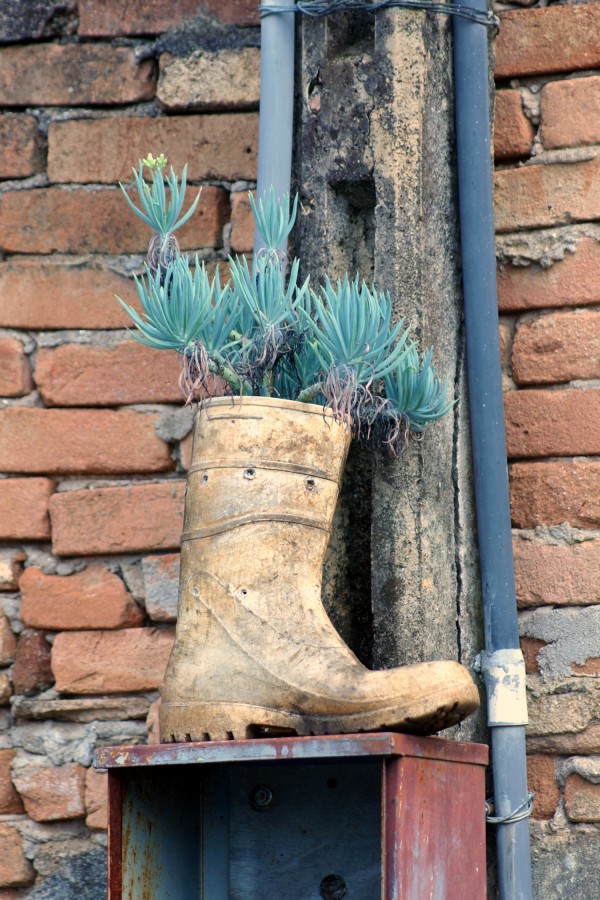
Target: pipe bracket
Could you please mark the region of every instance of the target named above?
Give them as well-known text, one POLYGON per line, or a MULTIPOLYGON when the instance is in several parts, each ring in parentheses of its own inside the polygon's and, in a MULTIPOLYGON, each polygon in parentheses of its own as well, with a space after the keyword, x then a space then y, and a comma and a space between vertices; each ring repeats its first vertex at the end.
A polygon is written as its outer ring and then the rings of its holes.
POLYGON ((489 727, 500 726, 519 726, 528 724, 527 705, 525 687, 525 664, 522 652, 517 649, 505 649, 488 653, 483 651, 480 655, 480 665, 486 686, 488 714, 488 723, 489 727))

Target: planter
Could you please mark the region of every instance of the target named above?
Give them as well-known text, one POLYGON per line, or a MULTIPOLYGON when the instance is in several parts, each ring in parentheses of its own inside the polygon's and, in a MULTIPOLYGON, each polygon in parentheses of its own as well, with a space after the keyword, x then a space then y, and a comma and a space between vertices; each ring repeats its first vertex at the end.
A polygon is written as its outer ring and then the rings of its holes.
POLYGON ((478 707, 478 693, 467 671, 456 662, 435 662, 379 672, 367 671, 343 642, 327 617, 321 602, 322 568, 351 434, 320 406, 262 397, 211 399, 197 415, 186 498, 176 639, 165 675, 160 714, 161 741, 242 739, 273 732, 306 735, 393 729, 427 734, 456 723, 478 707))

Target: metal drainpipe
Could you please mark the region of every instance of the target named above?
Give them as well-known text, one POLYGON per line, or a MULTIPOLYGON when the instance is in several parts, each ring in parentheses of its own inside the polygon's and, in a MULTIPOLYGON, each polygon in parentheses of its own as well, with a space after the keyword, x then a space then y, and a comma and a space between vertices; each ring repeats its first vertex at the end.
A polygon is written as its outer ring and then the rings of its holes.
MULTIPOLYGON (((519 643, 504 428, 496 282, 490 136, 487 28, 454 16, 454 70, 462 265, 469 394, 485 640, 485 652, 480 655, 486 686, 491 737, 496 817, 501 819, 528 804, 524 729, 527 722, 524 662, 519 643)), ((498 882, 501 900, 529 900, 532 896, 528 817, 497 825, 498 882)), ((486 0, 469 0, 473 7, 486 13, 486 0)))
MULTIPOLYGON (((257 193, 258 199, 268 193, 272 185, 277 198, 290 193, 291 175, 294 96, 295 12, 285 13, 277 12, 261 16, 261 42, 259 143, 257 193)), ((281 5, 281 0, 262 0, 262 7, 281 5)), ((263 245, 257 233, 253 252, 258 253, 263 245)))

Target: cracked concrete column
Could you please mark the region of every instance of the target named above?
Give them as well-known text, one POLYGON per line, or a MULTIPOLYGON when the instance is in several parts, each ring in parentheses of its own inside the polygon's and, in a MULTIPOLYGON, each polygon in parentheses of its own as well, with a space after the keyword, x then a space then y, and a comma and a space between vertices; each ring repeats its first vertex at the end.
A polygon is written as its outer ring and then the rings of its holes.
MULTIPOLYGON (((328 599, 333 618, 346 624, 348 635, 357 634, 347 621, 354 615, 365 618, 364 593, 370 593, 371 631, 371 662, 380 668, 433 659, 458 659, 468 666, 482 646, 463 333, 454 138, 451 25, 446 16, 396 9, 376 12, 335 14, 326 19, 301 21, 295 170, 302 208, 297 237, 306 269, 316 281, 326 272, 333 277, 355 271, 392 295, 396 318, 403 317, 424 349, 433 345, 435 365, 458 400, 457 407, 394 461, 355 452, 333 543, 343 551, 329 583, 328 599), (361 574, 370 580, 358 591, 343 562, 362 558, 361 574), (354 496, 360 497, 362 520, 351 523, 354 496)), ((461 737, 482 736, 477 722, 463 726, 461 737)))

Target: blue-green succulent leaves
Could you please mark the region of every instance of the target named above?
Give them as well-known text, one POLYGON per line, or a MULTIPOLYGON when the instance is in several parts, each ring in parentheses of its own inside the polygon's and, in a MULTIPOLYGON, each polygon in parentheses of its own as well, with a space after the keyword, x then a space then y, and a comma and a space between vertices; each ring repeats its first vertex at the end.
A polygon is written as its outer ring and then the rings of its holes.
POLYGON ((222 286, 218 272, 210 279, 203 263, 182 254, 172 233, 194 214, 199 196, 182 216, 186 182, 185 167, 180 182, 172 169, 164 179, 166 160, 162 154, 156 159, 149 154, 134 173, 140 208, 122 190, 129 205, 138 216, 155 231, 145 275, 135 279, 141 313, 119 300, 135 326, 134 336, 149 347, 177 350, 182 360, 181 383, 190 400, 221 393, 271 395, 330 406, 338 420, 351 424, 356 434, 373 444, 373 438, 396 452, 408 431, 419 432, 454 406, 446 382, 441 382, 433 367, 431 349, 422 361, 403 321, 393 323, 391 297, 355 277, 325 282, 317 292, 299 280, 299 260, 288 266, 284 248, 297 216, 298 198, 277 197, 272 189, 257 201, 250 194, 250 204, 263 247, 250 263, 244 258, 229 259, 231 280, 222 286), (151 187, 143 179, 144 166, 151 172, 151 187))

